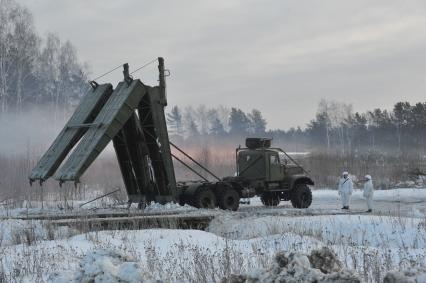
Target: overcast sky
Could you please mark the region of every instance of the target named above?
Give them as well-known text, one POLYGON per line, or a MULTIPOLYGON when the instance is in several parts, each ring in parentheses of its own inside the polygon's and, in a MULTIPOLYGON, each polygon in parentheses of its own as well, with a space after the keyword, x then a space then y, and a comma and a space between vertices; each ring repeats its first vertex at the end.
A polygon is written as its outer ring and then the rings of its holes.
MULTIPOLYGON (((287 128, 298 125, 303 126, 314 117, 318 103, 321 98, 337 100, 353 104, 356 111, 363 111, 379 107, 391 108, 394 103, 401 100, 413 102, 426 101, 426 1, 389 1, 344 1, 340 0, 296 1, 271 0, 255 1, 135 1, 101 0, 97 1, 79 0, 19 0, 34 13, 36 27, 40 33, 55 32, 64 40, 68 39, 76 46, 80 60, 90 63, 93 77, 127 61, 133 69, 158 56, 163 56, 172 75, 168 79, 168 94, 169 104, 183 106, 205 104, 209 106, 223 105, 239 107, 246 111, 256 108, 262 111, 268 122, 268 128, 287 128)), ((156 68, 152 66, 134 75, 153 85, 156 68)), ((118 71, 103 79, 116 84, 121 78, 122 72, 118 71)))

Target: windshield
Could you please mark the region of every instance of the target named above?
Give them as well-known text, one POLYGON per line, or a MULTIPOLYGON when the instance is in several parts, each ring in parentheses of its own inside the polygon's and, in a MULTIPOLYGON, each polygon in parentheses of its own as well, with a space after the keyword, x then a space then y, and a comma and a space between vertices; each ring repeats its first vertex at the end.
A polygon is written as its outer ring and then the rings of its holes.
POLYGON ((288 159, 287 161, 285 154, 283 152, 279 152, 279 158, 280 162, 282 165, 286 165, 288 163, 288 159))
POLYGON ((284 152, 278 152, 279 156, 280 164, 285 165, 295 165, 286 155, 284 152))

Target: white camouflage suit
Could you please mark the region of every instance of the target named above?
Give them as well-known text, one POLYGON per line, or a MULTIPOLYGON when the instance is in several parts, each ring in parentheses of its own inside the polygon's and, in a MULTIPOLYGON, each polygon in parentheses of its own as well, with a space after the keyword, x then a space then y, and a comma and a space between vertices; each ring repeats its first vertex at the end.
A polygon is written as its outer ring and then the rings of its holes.
POLYGON ((372 182, 371 177, 364 183, 363 196, 365 197, 367 204, 368 210, 372 210, 373 208, 373 199, 374 187, 372 182))
POLYGON ((338 186, 339 195, 340 195, 343 208, 344 207, 348 207, 350 202, 351 194, 352 196, 353 187, 353 183, 351 179, 350 179, 348 175, 347 178, 340 178, 338 186))

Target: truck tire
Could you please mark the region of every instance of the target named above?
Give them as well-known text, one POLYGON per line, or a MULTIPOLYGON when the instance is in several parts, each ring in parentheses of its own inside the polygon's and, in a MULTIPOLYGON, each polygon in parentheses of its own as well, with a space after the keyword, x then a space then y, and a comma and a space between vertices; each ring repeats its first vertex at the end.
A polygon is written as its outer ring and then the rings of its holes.
POLYGON ((140 201, 138 204, 138 209, 143 210, 147 207, 147 203, 143 201, 140 201))
POLYGON ((184 198, 182 197, 183 196, 179 197, 179 202, 178 202, 180 206, 185 206, 186 202, 184 198))
POLYGON ((310 189, 307 184, 300 184, 296 185, 292 193, 291 200, 292 206, 295 208, 307 208, 311 205, 312 201, 312 193, 310 189))
POLYGON ((263 205, 268 206, 277 206, 280 202, 280 198, 278 194, 265 192, 266 193, 262 193, 261 198, 261 202, 262 200, 263 205))
POLYGON ((218 203, 220 208, 226 210, 230 210, 235 211, 238 209, 240 200, 240 196, 238 192, 235 189, 231 188, 224 188, 219 194, 218 199, 218 203))
POLYGON ((217 206, 217 202, 215 194, 213 193, 211 189, 207 188, 199 188, 195 194, 192 201, 193 205, 194 206, 198 208, 208 208, 206 209, 214 208, 217 206))

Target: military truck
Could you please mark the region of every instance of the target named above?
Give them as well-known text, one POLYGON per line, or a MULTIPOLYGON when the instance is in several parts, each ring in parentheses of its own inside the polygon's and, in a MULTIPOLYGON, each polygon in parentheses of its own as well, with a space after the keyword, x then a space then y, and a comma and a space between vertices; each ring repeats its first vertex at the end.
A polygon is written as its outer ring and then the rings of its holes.
POLYGON ((217 207, 230 210, 238 210, 240 199, 260 195, 264 205, 277 205, 282 200, 290 200, 295 208, 306 208, 311 204, 312 196, 308 185, 313 185, 313 181, 306 175, 304 169, 282 150, 270 148, 271 139, 249 138, 246 142, 247 148, 238 148, 236 152, 237 171, 236 176, 220 178, 202 165, 169 140, 164 110, 167 103, 165 76, 169 73, 165 68, 163 58, 158 57, 159 86, 149 86, 130 76, 128 63, 123 65, 124 79, 114 90, 112 84, 99 84, 95 81, 90 82, 91 89, 86 93, 70 119, 49 148, 36 165, 29 176, 30 183, 37 181, 41 184, 52 176, 61 184, 70 180, 77 184, 84 173, 111 141, 114 147, 128 197, 129 205, 136 202, 140 208, 152 201, 163 203, 172 201, 190 205, 200 208, 212 208, 217 207), (172 157, 201 178, 201 180, 181 182, 176 181, 172 157), (183 160, 182 155, 213 177, 215 182, 208 179, 183 160), (171 152, 171 147, 175 148, 175 153, 171 152))
POLYGON ((309 186, 314 184, 308 173, 293 158, 280 148, 271 148, 271 138, 246 138, 246 148, 236 148, 236 175, 223 178, 217 182, 206 182, 201 185, 196 182, 186 186, 182 182, 180 200, 181 204, 189 203, 191 205, 202 208, 213 208, 218 206, 223 209, 230 210, 237 210, 239 206, 241 198, 250 198, 256 196, 260 196, 262 203, 267 206, 277 206, 281 200, 286 201, 290 200, 294 208, 306 208, 310 206, 312 202, 312 193, 309 186))
POLYGON ((294 208, 305 208, 309 207, 312 201, 312 194, 309 185, 315 185, 307 172, 290 156, 286 152, 279 148, 271 148, 271 143, 272 139, 266 138, 246 138, 246 148, 237 148, 236 151, 237 176, 224 178, 227 182, 232 183, 234 187, 249 188, 250 191, 249 196, 259 195, 263 204, 269 206, 277 206, 281 200, 286 201, 290 200, 294 208))

